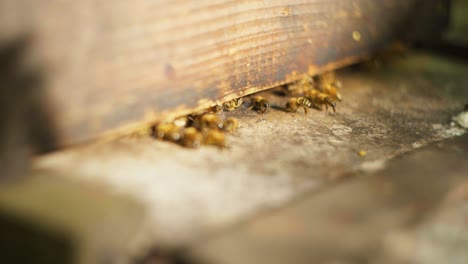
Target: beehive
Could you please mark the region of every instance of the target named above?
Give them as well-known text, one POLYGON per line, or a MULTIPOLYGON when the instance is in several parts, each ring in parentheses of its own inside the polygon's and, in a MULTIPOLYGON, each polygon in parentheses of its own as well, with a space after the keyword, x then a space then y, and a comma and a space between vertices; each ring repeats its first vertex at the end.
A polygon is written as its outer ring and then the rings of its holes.
MULTIPOLYGON (((42 137, 55 142, 52 148, 74 144, 108 134, 125 133, 137 127, 206 107, 298 79, 303 74, 313 74, 355 62, 390 42, 404 28, 408 28, 414 20, 418 22, 434 18, 417 13, 420 0, 364 0, 250 1, 210 0, 166 2, 158 0, 117 1, 103 0, 61 1, 54 0, 34 1, 0 0, 0 43, 16 47, 14 60, 20 60, 23 53, 34 60, 31 72, 44 82, 33 87, 34 95, 27 104, 33 105, 31 112, 40 113, 34 116, 38 124, 46 124, 49 135, 42 137)), ((30 123, 31 116, 26 116, 24 122, 30 123)))

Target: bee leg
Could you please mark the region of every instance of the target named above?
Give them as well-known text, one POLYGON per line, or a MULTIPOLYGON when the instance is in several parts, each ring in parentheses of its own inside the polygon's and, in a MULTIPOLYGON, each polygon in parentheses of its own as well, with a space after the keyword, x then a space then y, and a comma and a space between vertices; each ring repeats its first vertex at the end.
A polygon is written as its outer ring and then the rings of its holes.
POLYGON ((308 113, 308 111, 306 107, 304 106, 303 106, 305 114, 306 116, 308 113))
POLYGON ((335 107, 336 105, 334 102, 330 104, 333 109, 333 112, 337 112, 336 111, 335 107))

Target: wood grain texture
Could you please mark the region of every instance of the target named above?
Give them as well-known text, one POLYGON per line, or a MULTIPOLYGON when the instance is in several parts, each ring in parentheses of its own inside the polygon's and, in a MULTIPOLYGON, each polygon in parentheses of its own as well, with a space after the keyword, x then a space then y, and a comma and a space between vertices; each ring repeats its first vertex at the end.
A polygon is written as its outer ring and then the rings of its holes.
MULTIPOLYGON (((420 0, 334 0, 248 1, 226 0, 177 1, 147 0, 126 1, 120 0, 46 0, 42 1, 21 1, 24 17, 10 16, 1 20, 0 29, 9 29, 0 34, 0 40, 22 33, 32 35, 32 49, 37 56, 45 75, 47 83, 44 93, 47 97, 48 112, 52 113, 56 132, 61 146, 89 140, 105 133, 124 132, 142 125, 210 106, 214 103, 253 93, 299 78, 300 74, 315 73, 353 62, 388 43, 403 28, 420 0)), ((21 8, 11 0, 1 0, 0 4, 7 7, 0 14, 21 8)))

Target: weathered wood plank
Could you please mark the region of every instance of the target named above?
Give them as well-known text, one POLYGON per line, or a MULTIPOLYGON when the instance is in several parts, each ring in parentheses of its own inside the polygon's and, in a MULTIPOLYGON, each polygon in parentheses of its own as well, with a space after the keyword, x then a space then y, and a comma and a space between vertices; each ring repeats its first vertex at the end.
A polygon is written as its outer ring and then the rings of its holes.
POLYGON ((62 1, 55 0, 33 1, 1 0, 0 41, 26 35, 31 36, 31 50, 36 54, 46 81, 42 94, 47 95, 47 112, 51 114, 60 146, 85 141, 107 132, 126 131, 142 124, 153 123, 163 118, 186 113, 192 110, 275 86, 297 78, 293 73, 315 73, 353 62, 387 43, 403 28, 420 0, 341 0, 243 1, 231 0, 173 1, 151 0, 126 1, 104 0, 62 1))

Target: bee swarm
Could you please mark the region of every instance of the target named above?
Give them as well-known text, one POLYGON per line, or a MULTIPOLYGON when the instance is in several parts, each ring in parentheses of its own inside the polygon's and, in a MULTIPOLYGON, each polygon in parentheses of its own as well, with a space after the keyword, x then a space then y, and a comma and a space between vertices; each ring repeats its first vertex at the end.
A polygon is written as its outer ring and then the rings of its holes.
POLYGON ((286 105, 286 111, 292 112, 296 112, 299 106, 303 108, 307 115, 307 107, 312 107, 321 110, 324 105, 327 111, 329 106, 332 107, 333 111, 336 112, 336 102, 342 100, 342 97, 338 90, 342 86, 341 82, 337 81, 334 72, 329 72, 322 75, 312 77, 308 76, 294 83, 284 86, 285 92, 286 95, 295 96, 300 96, 296 98, 294 96, 286 105))
POLYGON ((218 114, 222 111, 231 111, 241 106, 243 102, 242 98, 238 98, 223 104, 223 106, 217 105, 213 106, 201 113, 192 114, 182 117, 176 119, 171 122, 164 122, 154 126, 152 135, 158 139, 175 143, 188 148, 197 148, 203 145, 210 145, 224 148, 228 146, 225 138, 225 134, 235 132, 238 127, 238 120, 231 117, 223 120, 218 114))
MULTIPOLYGON (((169 141, 190 148, 197 148, 203 145, 210 145, 222 148, 227 147, 225 134, 236 132, 239 124, 238 120, 232 117, 224 119, 217 115, 223 111, 232 111, 243 105, 243 98, 238 98, 219 105, 215 105, 200 113, 192 114, 178 118, 170 122, 164 122, 152 127, 151 135, 160 140, 169 141)), ((297 112, 298 108, 303 108, 306 115, 309 107, 321 110, 324 105, 327 110, 329 106, 335 111, 337 101, 341 101, 342 97, 338 90, 342 86, 341 82, 337 81, 333 72, 329 72, 319 76, 306 76, 300 80, 282 87, 283 91, 282 94, 290 97, 284 108, 285 112, 297 112)), ((270 108, 270 102, 266 99, 258 95, 251 98, 250 107, 248 108, 257 112, 263 114, 270 108)))

